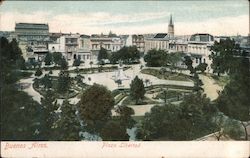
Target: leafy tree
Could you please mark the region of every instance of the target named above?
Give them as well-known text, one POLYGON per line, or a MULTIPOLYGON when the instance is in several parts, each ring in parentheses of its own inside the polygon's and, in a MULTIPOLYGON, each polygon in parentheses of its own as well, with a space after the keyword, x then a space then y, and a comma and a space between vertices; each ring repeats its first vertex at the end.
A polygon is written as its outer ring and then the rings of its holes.
POLYGON ((237 68, 234 73, 231 73, 230 78, 230 82, 225 86, 223 90, 220 94, 217 100, 217 105, 218 107, 223 113, 231 118, 241 121, 242 126, 245 130, 245 138, 247 141, 248 137, 247 126, 249 125, 250 117, 249 113, 250 109, 250 78, 250 68, 249 59, 245 56, 244 52, 242 57, 236 57, 234 62, 238 61, 235 65, 237 68))
POLYGON ((212 119, 216 110, 214 106, 210 104, 210 100, 204 95, 198 94, 193 94, 185 97, 183 102, 179 106, 171 105, 173 104, 168 104, 164 106, 155 106, 151 109, 150 113, 146 113, 144 118, 141 124, 138 128, 138 134, 137 136, 139 139, 148 140, 162 139, 167 140, 191 140, 201 136, 206 135, 212 132, 215 127, 212 121, 212 119))
POLYGON ((193 62, 190 56, 186 56, 183 58, 185 58, 184 62, 187 67, 187 68, 190 72, 190 74, 194 73, 195 71, 195 70, 192 65, 193 63, 193 62))
POLYGON ((63 59, 62 53, 58 52, 55 52, 51 55, 53 56, 53 60, 55 64, 56 65, 60 65, 61 61, 62 57, 63 59))
POLYGON ((201 63, 195 68, 197 72, 198 71, 202 71, 200 72, 204 73, 208 65, 207 63, 201 63))
POLYGON ((108 59, 108 54, 107 50, 102 47, 101 48, 98 55, 98 61, 101 61, 103 59, 108 59))
POLYGON ((136 76, 132 81, 130 85, 130 94, 132 98, 136 101, 136 104, 138 104, 138 101, 141 99, 143 99, 146 91, 145 90, 144 85, 142 80, 137 77, 139 76, 136 76))
POLYGON ((193 80, 194 80, 194 84, 193 91, 197 92, 201 90, 203 90, 203 88, 201 87, 203 84, 201 80, 200 81, 199 77, 197 73, 194 73, 193 80))
POLYGON ((51 88, 52 88, 52 81, 51 77, 47 74, 42 78, 41 83, 45 86, 43 87, 47 90, 51 88))
POLYGON ((114 99, 110 91, 105 87, 101 85, 95 84, 94 85, 90 87, 86 90, 83 92, 79 105, 79 111, 81 119, 86 123, 89 128, 88 129, 93 132, 96 133, 100 132, 100 130, 105 122, 111 117, 111 109, 113 108, 114 104, 114 99))
POLYGON ((60 61, 61 70, 67 70, 68 68, 68 63, 65 58, 62 58, 60 61))
POLYGON ((69 89, 70 87, 70 81, 71 83, 69 73, 68 71, 61 71, 59 74, 59 76, 57 84, 57 91, 62 94, 66 93, 69 89))
POLYGON ((123 141, 127 140, 128 142, 129 138, 129 137, 127 133, 126 134, 126 129, 125 127, 120 125, 120 122, 114 119, 110 120, 109 120, 101 130, 100 134, 101 134, 102 139, 106 141, 118 141, 125 140, 123 141))
POLYGON ((51 65, 52 64, 52 60, 53 58, 51 53, 47 53, 44 60, 46 66, 47 65, 51 65))
POLYGON ((40 120, 38 119, 40 114, 41 106, 28 95, 24 92, 17 89, 16 83, 20 77, 21 73, 16 72, 21 69, 20 65, 18 64, 19 60, 23 60, 21 54, 21 50, 18 45, 15 39, 10 43, 6 38, 2 37, 0 39, 0 65, 1 69, 0 86, 0 98, 1 118, 0 122, 1 130, 1 140, 41 140, 40 134, 39 132, 40 120))
POLYGON ((80 139, 79 135, 80 129, 80 123, 76 115, 76 109, 75 105, 70 104, 68 100, 69 99, 65 99, 62 104, 61 109, 60 117, 56 123, 56 126, 59 137, 58 140, 71 141, 78 140, 80 139))
POLYGON ((55 99, 52 91, 51 90, 47 90, 49 91, 46 91, 45 95, 41 100, 42 113, 41 118, 42 121, 41 126, 41 133, 44 141, 45 140, 57 140, 57 137, 55 127, 55 123, 58 118, 56 112, 55 112, 58 108, 58 106, 56 102, 54 102, 55 99))
POLYGON ((39 132, 39 129, 41 120, 39 119, 41 108, 40 109, 41 106, 29 96, 24 92, 20 91, 18 91, 14 85, 4 85, 4 86, 1 90, 1 119, 0 123, 1 129, 1 140, 9 141, 12 140, 41 140, 42 138, 39 132))
POLYGON ((168 61, 167 60, 168 57, 166 56, 168 56, 166 51, 162 50, 159 50, 153 49, 149 51, 148 52, 144 57, 144 61, 147 62, 147 66, 155 67, 166 66, 168 61))
POLYGON ((35 76, 39 76, 38 77, 42 75, 43 74, 41 68, 39 67, 35 73, 35 76))
POLYGON ((174 52, 176 53, 172 53, 168 55, 168 60, 170 65, 171 71, 172 73, 172 69, 176 69, 177 65, 177 63, 181 61, 182 59, 183 54, 179 52, 174 52))
POLYGON ((73 65, 74 66, 80 66, 81 62, 79 58, 78 58, 74 60, 73 65))
POLYGON ((110 59, 111 63, 116 63, 120 60, 124 62, 124 63, 128 63, 128 64, 139 60, 140 58, 140 54, 136 46, 132 46, 128 47, 124 46, 126 47, 121 48, 119 51, 115 52, 112 53, 110 59))
POLYGON ((230 73, 234 71, 236 67, 235 66, 235 60, 234 56, 236 55, 236 56, 240 54, 240 50, 239 45, 235 43, 235 41, 230 39, 230 38, 225 39, 227 40, 220 40, 220 42, 215 41, 214 45, 211 48, 212 53, 211 53, 210 57, 213 61, 211 65, 211 69, 212 68, 214 73, 218 73, 217 74, 219 77, 221 73, 230 73))
POLYGON ((128 128, 132 128, 135 124, 136 123, 131 116, 132 115, 134 115, 134 110, 132 108, 125 106, 118 106, 118 109, 116 111, 119 115, 120 125, 125 127, 128 128))

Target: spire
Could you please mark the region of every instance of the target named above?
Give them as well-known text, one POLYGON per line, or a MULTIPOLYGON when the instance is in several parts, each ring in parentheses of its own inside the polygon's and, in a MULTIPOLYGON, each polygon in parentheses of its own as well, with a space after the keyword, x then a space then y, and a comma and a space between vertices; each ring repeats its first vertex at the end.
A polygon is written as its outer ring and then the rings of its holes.
POLYGON ((172 14, 170 14, 170 20, 169 25, 173 25, 172 18, 172 14))

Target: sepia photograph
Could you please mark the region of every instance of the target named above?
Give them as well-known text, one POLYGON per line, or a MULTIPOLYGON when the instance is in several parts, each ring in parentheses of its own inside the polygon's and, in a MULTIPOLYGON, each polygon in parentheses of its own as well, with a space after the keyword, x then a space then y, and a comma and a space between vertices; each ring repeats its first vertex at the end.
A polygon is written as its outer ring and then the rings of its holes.
POLYGON ((246 0, 233 1, 229 0, 194 0, 110 1, 22 1, 0 0, 0 96, 1 118, 0 122, 1 132, 1 157, 118 157, 179 158, 193 157, 248 158, 250 154, 250 20, 250 2, 246 0))

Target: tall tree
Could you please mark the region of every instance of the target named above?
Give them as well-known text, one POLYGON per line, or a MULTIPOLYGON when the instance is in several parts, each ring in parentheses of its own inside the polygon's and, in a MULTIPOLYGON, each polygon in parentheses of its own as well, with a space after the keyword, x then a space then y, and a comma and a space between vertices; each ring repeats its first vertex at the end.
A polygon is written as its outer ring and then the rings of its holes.
POLYGON ((130 94, 132 98, 136 101, 136 104, 138 104, 139 100, 144 98, 145 92, 146 92, 144 87, 143 80, 139 79, 137 75, 132 81, 130 85, 130 94))
POLYGON ((62 94, 66 93, 66 91, 67 93, 70 87, 71 81, 69 74, 69 72, 67 71, 61 71, 59 74, 59 76, 57 84, 57 91, 62 94))
POLYGON ((168 60, 168 55, 166 51, 162 50, 159 50, 153 49, 149 51, 148 52, 144 57, 144 61, 147 62, 147 66, 158 67, 162 66, 166 66, 168 61, 167 58, 168 60))
POLYGON ((51 65, 52 63, 52 58, 53 60, 52 55, 51 53, 47 53, 44 60, 46 66, 47 65, 51 65))
POLYGON ((51 55, 53 56, 53 60, 55 64, 56 65, 60 65, 61 59, 63 58, 62 53, 58 52, 55 52, 51 55))
POLYGON ((55 123, 58 118, 56 112, 55 112, 58 108, 57 102, 55 102, 55 99, 52 91, 51 90, 47 90, 49 91, 46 91, 45 95, 41 100, 42 111, 41 120, 42 120, 41 127, 41 133, 44 140, 57 140, 57 138, 55 128, 55 123))
POLYGON ((103 59, 108 59, 108 54, 107 50, 102 47, 101 48, 98 55, 98 61, 101 61, 103 59))
POLYGON ((250 111, 250 68, 249 59, 244 55, 246 55, 244 52, 242 57, 235 57, 234 61, 238 63, 234 65, 237 67, 237 68, 234 73, 231 73, 230 78, 230 82, 228 83, 220 94, 217 100, 217 105, 220 110, 225 114, 231 118, 241 121, 242 126, 245 130, 245 138, 247 141, 248 137, 247 126, 249 125, 250 117, 249 113, 250 111))
POLYGON ((234 56, 236 56, 240 54, 240 50, 239 45, 235 43, 235 41, 230 39, 230 38, 225 39, 227 40, 220 40, 220 42, 215 41, 214 45, 211 48, 212 53, 211 53, 210 57, 213 61, 211 65, 211 69, 212 68, 214 73, 218 73, 217 74, 219 77, 221 73, 230 73, 234 71, 235 69, 235 60, 234 56))
POLYGON ((111 116, 111 109, 113 108, 114 104, 114 99, 110 91, 105 87, 101 85, 95 84, 94 85, 90 87, 86 90, 83 92, 79 105, 79 109, 80 115, 82 119, 87 125, 89 127, 88 129, 92 132, 96 133, 100 132, 101 129, 103 125, 111 116))
POLYGON ((56 123, 57 131, 59 136, 58 140, 71 141, 78 140, 80 139, 79 135, 80 129, 80 123, 77 117, 76 113, 76 109, 75 105, 70 104, 68 100, 69 99, 65 99, 61 107, 61 111, 60 116, 57 122, 56 123))

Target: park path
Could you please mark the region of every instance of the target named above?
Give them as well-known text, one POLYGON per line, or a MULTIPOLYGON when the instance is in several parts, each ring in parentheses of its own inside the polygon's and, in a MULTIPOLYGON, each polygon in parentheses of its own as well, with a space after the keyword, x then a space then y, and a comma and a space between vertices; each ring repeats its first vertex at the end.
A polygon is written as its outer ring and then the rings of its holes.
POLYGON ((213 100, 217 99, 219 95, 218 92, 223 90, 223 88, 217 84, 215 82, 212 78, 210 78, 207 76, 200 74, 199 77, 202 80, 203 84, 202 89, 203 87, 204 91, 204 92, 207 96, 209 98, 213 101, 213 100))
POLYGON ((21 84, 26 85, 28 86, 23 87, 23 88, 22 90, 27 93, 28 93, 28 95, 32 96, 33 99, 39 103, 41 103, 41 101, 42 95, 36 91, 34 90, 33 85, 34 81, 32 81, 36 78, 33 76, 31 77, 26 79, 22 79, 18 82, 21 84))

